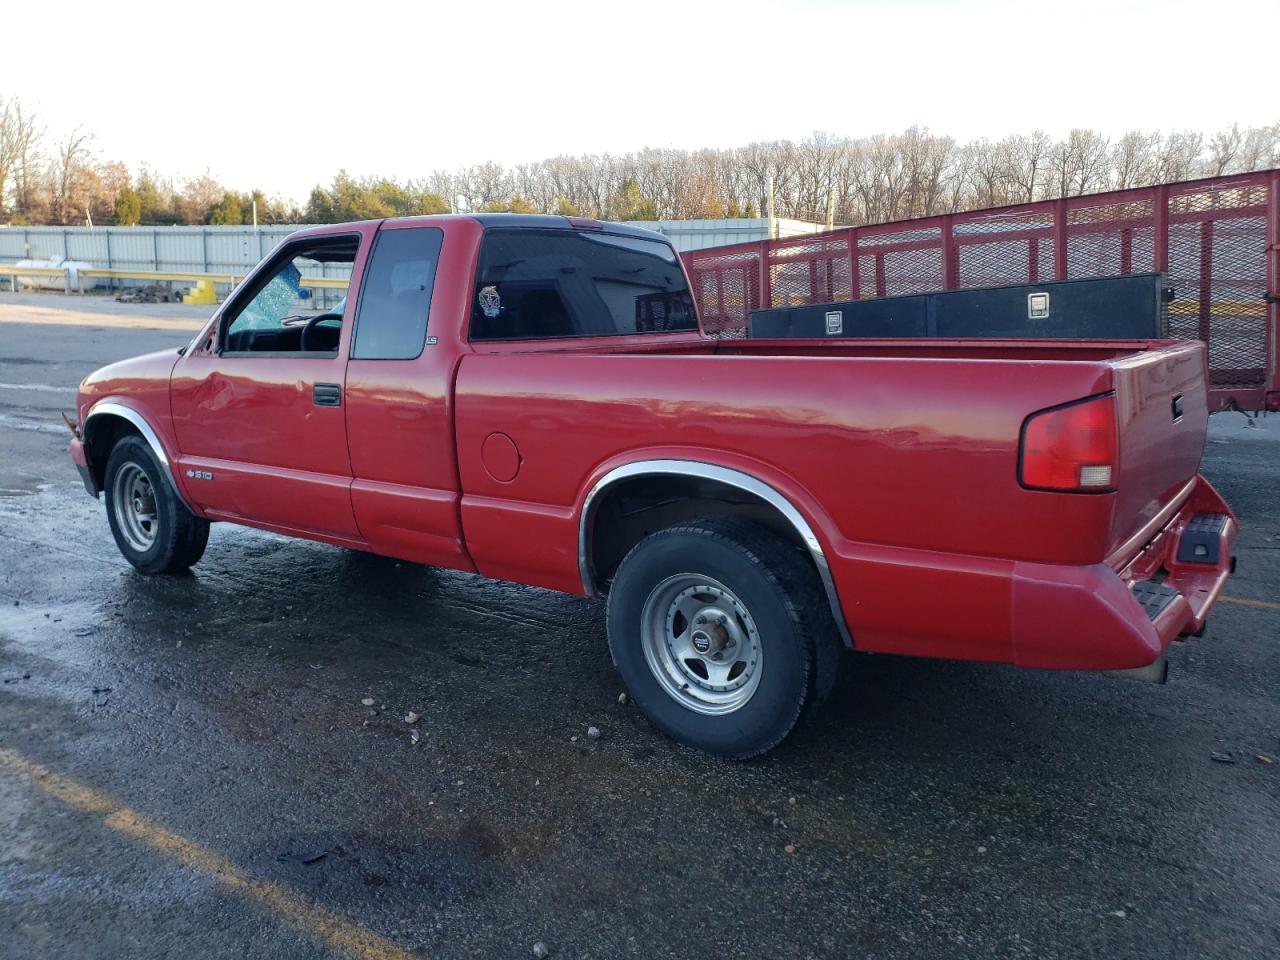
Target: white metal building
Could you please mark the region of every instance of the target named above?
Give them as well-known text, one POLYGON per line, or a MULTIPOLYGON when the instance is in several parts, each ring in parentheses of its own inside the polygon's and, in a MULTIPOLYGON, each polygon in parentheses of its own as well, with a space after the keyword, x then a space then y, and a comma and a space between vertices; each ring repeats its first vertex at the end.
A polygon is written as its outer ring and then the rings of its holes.
MULTIPOLYGON (((63 258, 92 263, 96 268, 243 275, 283 238, 303 225, 277 225, 260 227, 236 226, 109 227, 46 227, 0 226, 0 264, 27 259, 63 258)), ((770 235, 768 218, 743 219, 646 221, 635 224, 667 235, 678 252, 765 239, 770 235)), ((784 237, 824 230, 823 224, 778 218, 775 235, 784 237)))

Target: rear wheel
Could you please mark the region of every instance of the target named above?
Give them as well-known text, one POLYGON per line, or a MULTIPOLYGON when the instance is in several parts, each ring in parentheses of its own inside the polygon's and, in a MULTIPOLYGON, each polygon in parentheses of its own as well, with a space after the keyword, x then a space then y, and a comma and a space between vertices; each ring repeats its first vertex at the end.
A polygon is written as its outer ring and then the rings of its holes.
POLYGON ((746 758, 765 752, 786 737, 798 722, 812 713, 831 686, 839 654, 839 640, 813 566, 798 549, 762 527, 731 518, 710 518, 659 531, 639 543, 622 562, 610 590, 608 620, 612 655, 634 699, 656 726, 680 741, 725 757, 746 758))
POLYGON ((194 515, 179 498, 146 441, 136 435, 120 439, 108 458, 105 480, 106 509, 111 530, 120 552, 137 570, 148 574, 175 573, 187 570, 201 558, 208 540, 209 522, 194 515))

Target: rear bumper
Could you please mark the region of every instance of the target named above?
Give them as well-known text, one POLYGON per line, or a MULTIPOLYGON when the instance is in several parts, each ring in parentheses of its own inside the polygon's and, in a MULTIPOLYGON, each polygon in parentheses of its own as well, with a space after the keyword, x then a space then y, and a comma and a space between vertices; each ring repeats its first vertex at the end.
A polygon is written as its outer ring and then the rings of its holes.
POLYGON ((1157 660, 1176 637, 1199 632, 1232 570, 1237 524, 1233 514, 1208 482, 1199 476, 1178 511, 1119 569, 1105 563, 1086 566, 1064 566, 1019 562, 1013 565, 1011 598, 1013 662, 1027 667, 1090 670, 1123 670, 1146 666, 1157 660))
POLYGON ((96 499, 100 492, 88 460, 87 450, 84 443, 76 437, 69 442, 68 449, 69 455, 79 474, 87 492, 96 499))

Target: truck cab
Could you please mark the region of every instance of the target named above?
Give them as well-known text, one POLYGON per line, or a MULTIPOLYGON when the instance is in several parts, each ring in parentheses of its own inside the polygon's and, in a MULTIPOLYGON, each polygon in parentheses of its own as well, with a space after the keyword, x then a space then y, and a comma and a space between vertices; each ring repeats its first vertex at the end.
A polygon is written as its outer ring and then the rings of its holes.
MULTIPOLYGON (((496 215, 481 219, 446 217, 360 223, 304 230, 285 241, 234 292, 182 356, 172 360, 167 402, 145 403, 144 417, 172 441, 173 482, 183 501, 208 519, 234 521, 427 563, 475 570, 462 535, 450 388, 463 354, 572 338, 584 350, 603 337, 615 343, 669 329, 666 341, 697 337, 696 320, 678 260, 664 239, 647 231, 618 226, 605 233, 595 221, 496 215), (621 330, 597 291, 622 289, 636 326, 621 330), (473 273, 485 232, 491 237, 481 270, 481 296, 471 310, 470 285, 435 281, 473 273), (340 289, 303 286, 312 275, 342 277, 347 293, 331 306, 321 298, 340 289), (522 256, 514 247, 536 238, 541 259, 522 256)), ((84 397, 99 403, 97 385, 118 376, 115 366, 86 381, 84 397)), ((485 461, 513 456, 499 437, 485 443, 485 461)))

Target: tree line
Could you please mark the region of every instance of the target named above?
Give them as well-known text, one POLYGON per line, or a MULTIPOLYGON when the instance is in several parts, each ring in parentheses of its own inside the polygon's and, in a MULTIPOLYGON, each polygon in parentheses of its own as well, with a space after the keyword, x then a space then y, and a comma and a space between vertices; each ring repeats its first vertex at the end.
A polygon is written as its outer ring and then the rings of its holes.
POLYGON ((268 197, 258 190, 241 192, 227 187, 207 173, 177 182, 144 169, 132 174, 124 163, 102 157, 94 146, 94 135, 80 126, 59 139, 51 138, 40 119, 19 100, 0 97, 0 224, 116 224, 120 225, 237 224, 251 222, 255 202, 260 223, 294 223, 302 216, 302 208, 279 198, 268 197))
POLYGON ((315 185, 303 206, 258 190, 237 191, 207 173, 179 182, 99 156, 90 133, 78 128, 60 139, 50 139, 38 119, 18 100, 0 98, 0 222, 70 224, 244 224, 256 214, 259 223, 329 222, 434 213, 480 211, 578 215, 620 220, 691 219, 763 216, 769 208, 771 186, 776 216, 857 225, 1280 167, 1280 124, 1242 128, 1235 124, 1214 133, 1131 131, 1113 139, 1091 129, 1074 129, 1058 140, 1041 131, 965 142, 915 126, 900 133, 849 139, 820 131, 802 139, 753 143, 732 149, 647 149, 632 153, 561 156, 509 167, 490 162, 453 171, 439 170, 418 178, 356 177, 341 170, 328 185, 315 185))
POLYGON ((820 132, 798 141, 759 142, 727 150, 648 149, 624 155, 563 156, 508 168, 491 162, 456 172, 434 172, 422 186, 463 209, 503 209, 513 205, 539 212, 572 212, 615 219, 698 219, 764 215, 772 186, 776 216, 849 225, 860 225, 1264 169, 1280 166, 1280 121, 1276 124, 1242 129, 1237 124, 1210 135, 1187 131, 1168 133, 1133 131, 1111 140, 1095 130, 1075 129, 1059 141, 1040 131, 966 143, 913 126, 901 133, 850 139, 820 132))

